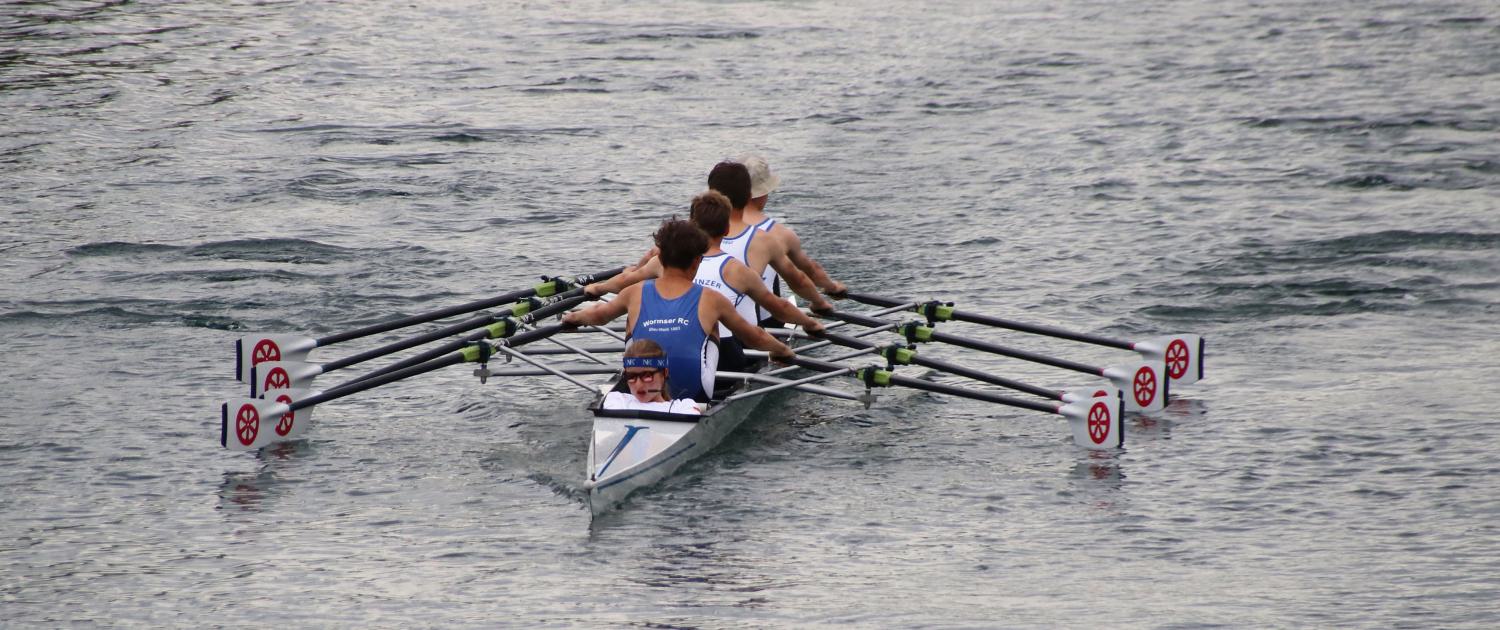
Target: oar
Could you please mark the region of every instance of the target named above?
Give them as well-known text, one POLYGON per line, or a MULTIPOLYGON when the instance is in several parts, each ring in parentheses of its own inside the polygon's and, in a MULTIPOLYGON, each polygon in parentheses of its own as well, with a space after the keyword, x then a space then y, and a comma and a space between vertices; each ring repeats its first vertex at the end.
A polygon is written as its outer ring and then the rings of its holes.
MULTIPOLYGON (((252 366, 249 381, 251 397, 258 397, 261 392, 273 389, 301 389, 309 386, 313 377, 440 339, 482 328, 496 331, 487 338, 498 338, 508 336, 508 332, 503 332, 510 317, 521 318, 556 301, 580 294, 581 289, 573 289, 548 300, 530 297, 511 305, 506 316, 491 314, 473 318, 391 344, 322 364, 302 361, 273 361, 261 362, 252 366)), ((423 356, 430 358, 443 353, 437 352, 423 356)), ((414 361, 402 365, 411 365, 422 361, 414 361)), ((516 328, 510 325, 510 333, 516 328)), ((486 338, 482 336, 468 339, 486 338)))
MULTIPOLYGON (((1110 367, 1098 367, 939 332, 918 322, 897 325, 896 332, 912 343, 933 341, 1034 362, 1106 378, 1118 389, 1131 393, 1125 397, 1127 411, 1152 412, 1164 408, 1168 395, 1168 380, 1160 377, 1165 369, 1162 363, 1146 360, 1110 367)), ((858 314, 839 311, 830 311, 817 314, 867 326, 884 326, 891 322, 858 314)))
MULTIPOLYGON (((469 345, 473 342, 488 339, 502 339, 516 334, 522 324, 529 324, 563 312, 588 299, 581 288, 576 288, 547 299, 531 298, 514 306, 510 313, 518 318, 500 317, 487 324, 482 322, 477 331, 473 326, 464 330, 476 330, 469 334, 390 365, 361 375, 350 380, 346 384, 374 378, 431 360, 469 345)), ((312 363, 283 361, 254 365, 251 370, 252 396, 279 387, 298 389, 307 387, 313 378, 329 370, 312 363)))
POLYGON ((549 279, 533 287, 459 305, 316 338, 293 335, 248 335, 236 340, 236 379, 244 382, 254 365, 266 361, 303 361, 311 350, 346 341, 497 306, 534 296, 547 297, 594 282, 607 279, 624 271, 624 267, 568 278, 558 277, 549 279))
MULTIPOLYGON (((1205 344, 1201 335, 1181 334, 1161 336, 1141 341, 1130 341, 1085 333, 1071 331, 1049 326, 1024 323, 956 309, 951 302, 930 301, 916 304, 912 310, 925 316, 930 323, 940 321, 960 321, 1138 352, 1146 360, 1165 364, 1167 373, 1171 380, 1180 384, 1191 384, 1203 378, 1203 356, 1205 344)), ((912 303, 906 300, 852 292, 845 295, 848 299, 871 305, 887 307, 912 303)))
POLYGON ((831 332, 809 336, 824 339, 839 345, 852 348, 876 348, 878 355, 885 358, 890 365, 915 365, 932 368, 937 370, 1062 402, 1075 402, 1088 396, 1069 391, 1059 391, 1031 385, 964 366, 919 355, 915 348, 909 348, 896 344, 881 346, 872 342, 831 332))
MULTIPOLYGON (((900 386, 925 391, 1060 415, 1067 419, 1076 444, 1089 449, 1115 449, 1123 445, 1124 434, 1123 425, 1124 410, 1119 390, 1112 388, 1103 388, 1093 396, 1065 404, 1051 404, 1010 397, 986 391, 968 389, 897 375, 890 371, 873 367, 855 369, 853 376, 870 387, 900 386)), ((822 372, 847 371, 846 366, 799 356, 788 361, 794 365, 822 372)))
POLYGON ((493 355, 495 345, 518 346, 551 336, 564 328, 559 324, 520 333, 498 342, 476 341, 456 351, 423 363, 412 365, 361 381, 347 383, 323 392, 315 392, 305 389, 279 389, 266 392, 266 398, 240 398, 228 400, 221 405, 221 445, 232 450, 255 450, 272 444, 299 439, 305 432, 311 420, 311 413, 314 406, 387 384, 454 365, 473 362, 484 363, 493 355), (275 418, 275 426, 263 426, 275 418))

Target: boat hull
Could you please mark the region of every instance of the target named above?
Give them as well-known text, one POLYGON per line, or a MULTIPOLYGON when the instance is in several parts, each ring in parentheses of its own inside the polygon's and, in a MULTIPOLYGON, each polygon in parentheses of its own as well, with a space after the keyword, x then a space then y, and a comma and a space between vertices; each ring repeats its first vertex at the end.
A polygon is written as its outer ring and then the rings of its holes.
POLYGON ((597 515, 610 510, 638 490, 652 486, 715 447, 756 411, 764 397, 757 396, 727 404, 716 405, 694 420, 682 421, 662 418, 668 414, 650 414, 656 417, 641 417, 648 414, 621 413, 596 408, 585 485, 592 514, 597 515))

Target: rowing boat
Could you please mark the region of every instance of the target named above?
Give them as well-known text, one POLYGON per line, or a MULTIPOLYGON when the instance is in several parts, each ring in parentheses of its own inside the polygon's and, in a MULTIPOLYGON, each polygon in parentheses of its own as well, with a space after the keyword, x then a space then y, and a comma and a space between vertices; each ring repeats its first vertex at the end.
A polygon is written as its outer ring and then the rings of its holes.
POLYGON ((235 376, 249 385, 250 398, 231 398, 221 405, 220 443, 228 449, 249 451, 307 437, 314 406, 453 365, 476 363, 479 380, 548 375, 566 380, 590 392, 591 435, 583 481, 591 516, 606 512, 638 490, 652 486, 715 447, 756 412, 769 392, 790 389, 872 404, 876 387, 901 387, 1063 416, 1077 446, 1093 450, 1115 450, 1124 445, 1124 412, 1152 413, 1164 407, 1169 384, 1188 385, 1203 377, 1203 339, 1197 335, 1183 334, 1132 341, 1001 319, 953 308, 952 303, 926 302, 850 293, 848 299, 881 309, 857 313, 830 310, 818 316, 840 320, 824 327, 855 326, 864 329, 846 336, 825 331, 811 338, 797 329, 767 330, 796 344, 797 354, 788 367, 771 369, 763 353, 745 352, 757 360, 751 372, 717 373, 720 388, 701 416, 688 416, 651 411, 603 409, 604 395, 622 386, 619 361, 597 355, 622 352, 625 339, 619 330, 597 327, 586 329, 542 322, 585 301, 582 285, 620 272, 616 269, 570 278, 551 278, 533 288, 318 338, 253 334, 236 341, 235 376), (931 330, 943 320, 1010 330, 1137 352, 1139 360, 1113 366, 1093 366, 931 330), (1034 362, 1104 378, 1106 382, 1063 391, 1030 385, 947 361, 917 355, 915 345, 923 341, 1034 362), (478 316, 380 347, 322 363, 306 362, 309 350, 501 305, 516 299, 499 314, 478 316), (321 391, 312 389, 315 377, 431 342, 439 342, 428 350, 321 391), (918 365, 949 375, 1016 390, 1045 400, 1026 399, 895 374, 897 365, 918 365), (609 334, 612 346, 579 347, 559 338, 575 331, 609 334), (864 388, 861 394, 814 383, 841 376, 852 376, 864 388), (491 357, 522 361, 532 368, 490 370, 491 357), (854 351, 816 359, 804 353, 837 344, 854 351), (904 311, 917 312, 927 321, 900 323, 880 318, 904 311), (882 346, 859 338, 894 333, 903 341, 882 346), (542 355, 564 355, 587 363, 549 363, 542 355), (602 386, 583 381, 584 375, 610 375, 602 386), (850 365, 848 360, 883 360, 883 364, 850 365), (544 340, 559 347, 520 348, 544 340), (812 372, 812 376, 790 377, 797 370, 812 372))
MULTIPOLYGON (((592 434, 587 459, 586 481, 584 485, 592 513, 598 515, 617 505, 636 490, 648 487, 671 475, 683 465, 711 450, 748 418, 760 404, 764 396, 735 399, 718 398, 700 415, 674 414, 654 411, 609 409, 603 407, 604 394, 620 385, 621 376, 616 375, 588 408, 593 415, 592 434)), ((747 381, 731 389, 731 394, 752 387, 747 381)))

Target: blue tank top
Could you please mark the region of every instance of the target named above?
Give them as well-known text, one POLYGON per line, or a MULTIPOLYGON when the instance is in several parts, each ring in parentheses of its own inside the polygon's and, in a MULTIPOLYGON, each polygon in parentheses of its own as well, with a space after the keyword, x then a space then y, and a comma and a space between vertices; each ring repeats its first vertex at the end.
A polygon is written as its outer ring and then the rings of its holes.
POLYGON ((668 361, 670 392, 671 399, 691 398, 700 402, 707 402, 714 386, 715 372, 718 360, 718 349, 714 339, 703 330, 699 314, 699 305, 704 287, 694 283, 687 292, 675 299, 665 299, 657 292, 654 279, 642 283, 640 308, 630 334, 631 339, 648 338, 662 346, 668 361))

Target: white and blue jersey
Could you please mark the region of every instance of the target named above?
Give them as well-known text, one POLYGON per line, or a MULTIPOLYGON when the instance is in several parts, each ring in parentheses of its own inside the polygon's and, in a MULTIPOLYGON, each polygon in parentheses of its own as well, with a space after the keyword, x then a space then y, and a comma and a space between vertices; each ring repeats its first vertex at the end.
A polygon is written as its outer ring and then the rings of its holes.
POLYGON ((759 231, 753 226, 748 226, 740 233, 731 237, 725 237, 721 240, 720 249, 749 267, 748 254, 750 243, 759 231))
MULTIPOLYGON (((694 281, 698 285, 715 290, 726 297, 735 306, 735 311, 751 323, 755 324, 755 306, 749 297, 730 286, 723 274, 723 268, 732 258, 728 253, 722 253, 709 256, 704 256, 699 266, 694 281)), ((721 322, 718 326, 718 333, 721 341, 733 335, 721 322)))
MULTIPOLYGON (((761 275, 762 280, 772 295, 778 297, 782 296, 780 277, 772 266, 768 265, 761 275)), ((776 223, 776 219, 768 217, 755 225, 755 229, 761 232, 770 232, 776 223)), ((763 308, 756 308, 756 318, 751 322, 757 322, 773 318, 769 311, 763 308)))
POLYGON ((651 339, 664 349, 668 362, 670 391, 669 398, 691 398, 700 402, 707 402, 713 389, 718 356, 717 340, 704 331, 699 314, 699 306, 704 288, 696 283, 684 294, 675 299, 664 299, 655 287, 655 280, 647 280, 642 285, 639 311, 629 335, 630 339, 651 339))

